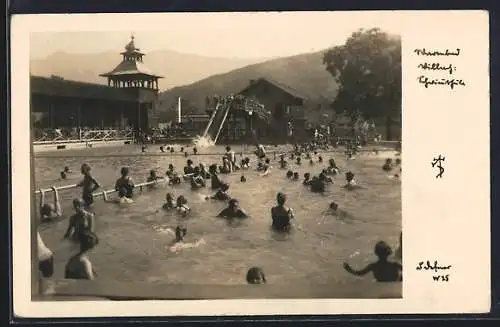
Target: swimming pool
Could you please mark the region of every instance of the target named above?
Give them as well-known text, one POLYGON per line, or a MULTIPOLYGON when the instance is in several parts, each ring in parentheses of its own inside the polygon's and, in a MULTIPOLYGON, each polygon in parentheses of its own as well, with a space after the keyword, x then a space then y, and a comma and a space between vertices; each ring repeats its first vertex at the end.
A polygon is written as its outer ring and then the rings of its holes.
MULTIPOLYGON (((373 253, 374 244, 382 239, 396 249, 401 228, 401 185, 399 181, 389 179, 381 168, 386 157, 394 157, 394 153, 382 152, 378 155, 360 154, 356 160, 348 160, 340 153, 324 153, 324 163, 312 166, 304 159, 300 167, 292 163, 291 168, 302 176, 306 171, 316 175, 332 156, 342 170, 349 169, 356 173, 357 181, 367 189, 350 192, 343 190, 344 175, 337 177, 325 195, 313 194, 299 182, 285 179, 285 171, 278 169, 276 162, 270 175, 261 178, 253 169, 244 172, 248 182, 240 183, 241 172, 220 176, 230 184, 229 194, 240 201, 240 205, 250 214, 250 218, 235 225, 214 216, 225 207, 225 203, 205 200, 203 196, 213 194, 209 188, 193 192, 187 183, 171 187, 163 185, 152 191, 137 192, 134 205, 123 207, 96 199, 94 206, 96 214, 96 230, 101 242, 89 255, 100 279, 104 278, 117 281, 138 281, 154 283, 244 284, 246 272, 251 266, 260 266, 265 272, 268 283, 300 281, 301 288, 314 284, 333 284, 354 282, 356 278, 343 270, 342 263, 347 260, 356 269, 376 259, 373 253), (288 195, 288 205, 294 209, 296 218, 294 231, 289 235, 276 234, 270 230, 270 209, 275 203, 276 193, 281 191, 288 195), (180 217, 174 212, 157 211, 163 205, 166 192, 171 192, 174 196, 185 195, 193 212, 186 218, 180 217), (198 247, 172 252, 168 247, 174 237, 165 230, 181 223, 188 228, 186 242, 201 241, 198 247), (332 200, 355 217, 352 221, 341 221, 324 213, 332 200)), ((173 163, 177 171, 181 171, 187 158, 178 154, 160 153, 158 145, 152 145, 144 155, 139 146, 132 145, 116 148, 100 148, 59 152, 34 156, 37 188, 72 184, 80 181, 79 167, 84 162, 91 164, 93 176, 100 182, 103 189, 112 189, 122 166, 128 166, 135 183, 145 181, 151 169, 158 169, 159 175, 163 175, 169 163, 173 163), (68 165, 73 171, 65 181, 59 180, 59 172, 68 165)), ((55 254, 55 278, 63 278, 65 263, 76 250, 76 246, 61 240, 69 221, 64 220, 40 225, 40 233, 46 244, 55 254)), ((188 157, 196 163, 219 162, 223 147, 199 148, 201 155, 188 157)), ((64 217, 71 214, 71 199, 79 195, 80 189, 60 191, 64 217)), ((238 153, 242 147, 232 147, 238 153)), ((51 201, 51 193, 46 198, 51 201)))

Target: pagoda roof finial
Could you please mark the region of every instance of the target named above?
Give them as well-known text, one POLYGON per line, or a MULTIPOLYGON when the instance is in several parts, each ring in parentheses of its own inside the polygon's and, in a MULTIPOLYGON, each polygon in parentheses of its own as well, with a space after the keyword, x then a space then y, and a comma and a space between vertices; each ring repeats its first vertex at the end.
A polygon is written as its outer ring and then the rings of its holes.
POLYGON ((125 46, 125 50, 128 52, 139 51, 140 49, 135 46, 135 41, 134 43, 135 38, 134 33, 131 33, 131 39, 129 43, 125 46))

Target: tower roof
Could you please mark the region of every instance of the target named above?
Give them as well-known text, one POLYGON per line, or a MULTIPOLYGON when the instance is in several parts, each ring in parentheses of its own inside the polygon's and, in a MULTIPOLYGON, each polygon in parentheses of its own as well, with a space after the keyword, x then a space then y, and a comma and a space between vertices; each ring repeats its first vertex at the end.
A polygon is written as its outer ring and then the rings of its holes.
POLYGON ((125 56, 124 57, 121 63, 117 65, 114 69, 109 72, 99 75, 105 77, 110 77, 114 76, 119 77, 131 76, 136 77, 140 76, 145 77, 164 78, 161 76, 153 74, 151 70, 143 63, 141 58, 144 54, 138 51, 140 50, 135 44, 135 39, 132 34, 130 41, 125 45, 125 52, 120 53, 125 56), (127 59, 125 55, 128 55, 127 59))

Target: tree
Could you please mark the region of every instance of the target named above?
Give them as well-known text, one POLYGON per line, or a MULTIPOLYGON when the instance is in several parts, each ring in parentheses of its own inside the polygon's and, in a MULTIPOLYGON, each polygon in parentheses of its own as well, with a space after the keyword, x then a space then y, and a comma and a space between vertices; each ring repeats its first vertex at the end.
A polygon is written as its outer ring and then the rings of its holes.
POLYGON ((399 37, 390 35, 377 28, 367 30, 361 29, 355 32, 349 37, 344 45, 334 47, 325 53, 323 59, 326 69, 333 77, 339 85, 338 94, 332 105, 336 112, 345 112, 350 118, 353 123, 360 118, 369 119, 384 118, 387 139, 392 140, 392 127, 397 119, 401 117, 401 41, 399 37))

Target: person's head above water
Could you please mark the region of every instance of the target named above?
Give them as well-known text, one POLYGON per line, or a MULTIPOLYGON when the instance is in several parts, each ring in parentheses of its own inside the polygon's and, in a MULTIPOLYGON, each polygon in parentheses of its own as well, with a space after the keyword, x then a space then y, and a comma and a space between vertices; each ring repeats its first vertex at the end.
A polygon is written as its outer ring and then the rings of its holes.
POLYGON ((387 164, 391 164, 392 163, 392 159, 391 158, 387 158, 385 162, 387 164))
POLYGON ((329 209, 336 210, 338 209, 338 204, 336 202, 332 201, 329 206, 331 208, 329 209))
POLYGON ((230 201, 229 199, 228 207, 231 209, 235 210, 239 207, 239 203, 237 199, 231 199, 230 201))
POLYGON ((176 241, 182 241, 184 237, 187 233, 187 228, 181 225, 178 225, 176 228, 175 232, 176 236, 176 241))
POLYGON ((182 195, 178 196, 178 197, 176 202, 177 206, 181 206, 185 204, 187 204, 187 199, 182 195))
POLYGON ((294 172, 293 174, 293 178, 295 179, 299 179, 299 173, 298 172, 294 172))
POLYGON ((306 172, 305 174, 304 172, 304 179, 310 179, 310 173, 306 172))
POLYGON ((346 175, 346 179, 348 182, 353 180, 355 175, 351 171, 347 171, 349 172, 346 172, 345 177, 346 175))
POLYGON ((209 167, 209 171, 212 175, 213 174, 217 171, 217 165, 215 164, 211 164, 209 167))
POLYGON ((265 161, 266 164, 269 164, 270 163, 270 159, 268 158, 266 158, 265 161))
POLYGON ((395 163, 398 165, 402 164, 401 163, 401 159, 400 158, 396 158, 395 163))
POLYGON ((66 172, 62 171, 61 170, 60 175, 61 179, 66 179, 67 175, 66 172))
POLYGON ((122 167, 121 170, 121 174, 124 178, 125 177, 129 175, 129 168, 127 167, 122 167))
POLYGON ((285 204, 287 198, 285 194, 281 192, 279 192, 278 194, 277 192, 276 201, 277 199, 277 204, 281 206, 285 204))
POLYGON ((193 163, 194 162, 190 159, 188 159, 187 162, 187 166, 191 166, 193 163))
POLYGON ((169 192, 167 193, 166 194, 166 201, 168 202, 172 202, 173 198, 173 195, 169 192))
POLYGON ((288 172, 287 170, 286 176, 287 178, 291 178, 293 175, 293 171, 289 170, 288 172))
POLYGON ((152 177, 156 177, 157 175, 156 170, 152 169, 151 171, 150 169, 150 176, 152 177))
POLYGON ((375 255, 380 259, 384 260, 388 258, 392 253, 392 249, 391 248, 387 243, 383 241, 379 241, 375 246, 374 251, 375 255))
POLYGON ((243 174, 240 178, 241 183, 242 182, 246 182, 246 178, 243 174))
POLYGON ((85 174, 89 174, 91 170, 91 168, 89 164, 85 163, 81 165, 81 173, 85 175, 85 174))
POLYGON ((231 147, 230 146, 226 146, 226 148, 225 148, 227 152, 231 151, 231 147))
POLYGON ((201 173, 201 170, 199 166, 195 166, 197 167, 194 167, 194 174, 197 175, 201 173))
POLYGON ((173 170, 174 168, 173 164, 169 164, 168 168, 169 170, 173 170))
POLYGON ((46 203, 41 207, 40 212, 41 216, 44 217, 50 217, 54 211, 54 208, 52 204, 46 203))
POLYGON ((72 172, 71 171, 68 166, 65 166, 63 171, 66 173, 72 172))
POLYGON ((226 183, 222 183, 219 188, 222 192, 226 192, 229 188, 229 184, 226 183))
POLYGON ((248 284, 259 284, 266 283, 266 278, 264 273, 262 269, 258 267, 251 267, 248 271, 246 276, 246 280, 248 284))

